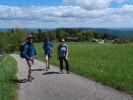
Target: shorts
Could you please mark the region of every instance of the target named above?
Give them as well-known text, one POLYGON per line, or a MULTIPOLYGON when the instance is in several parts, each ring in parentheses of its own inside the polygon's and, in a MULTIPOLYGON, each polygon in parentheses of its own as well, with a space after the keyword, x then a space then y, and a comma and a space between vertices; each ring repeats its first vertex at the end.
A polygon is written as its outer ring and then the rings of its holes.
POLYGON ((50 58, 52 56, 51 53, 45 53, 45 56, 48 56, 50 58))
POLYGON ((34 60, 34 57, 29 57, 31 58, 24 58, 27 60, 34 60))

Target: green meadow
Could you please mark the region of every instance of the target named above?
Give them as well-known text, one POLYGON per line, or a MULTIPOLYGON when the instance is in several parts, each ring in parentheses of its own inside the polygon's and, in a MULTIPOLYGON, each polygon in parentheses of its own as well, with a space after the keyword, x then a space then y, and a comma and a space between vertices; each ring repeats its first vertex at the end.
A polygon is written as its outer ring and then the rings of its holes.
MULTIPOLYGON (((117 45, 111 44, 93 44, 81 42, 82 43, 68 43, 69 47, 70 51, 69 49, 70 54, 69 55, 70 67, 71 71, 75 73, 88 78, 96 81, 101 83, 105 85, 107 85, 119 90, 125 91, 132 94, 133 92, 133 44, 120 44, 122 45, 116 44, 117 45)), ((57 53, 57 42, 54 47, 53 57, 52 58, 51 62, 54 66, 55 65, 59 66, 59 64, 56 53, 57 53)), ((44 60, 43 54, 42 43, 38 43, 34 45, 37 47, 38 55, 38 59, 43 60, 44 60)))
POLYGON ((17 71, 17 66, 16 61, 12 58, 8 56, 4 58, 5 59, 1 61, 0 64, 0 100, 16 100, 16 95, 17 93, 16 88, 17 90, 17 85, 12 81, 17 79, 16 75, 17 71))

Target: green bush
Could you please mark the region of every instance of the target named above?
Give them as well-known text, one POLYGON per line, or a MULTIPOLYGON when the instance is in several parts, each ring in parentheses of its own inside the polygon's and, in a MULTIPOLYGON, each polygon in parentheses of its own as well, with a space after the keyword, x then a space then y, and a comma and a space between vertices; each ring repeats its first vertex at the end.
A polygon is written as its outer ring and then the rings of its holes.
POLYGON ((2 49, 7 52, 11 52, 14 51, 19 50, 20 43, 23 42, 26 36, 26 33, 19 29, 17 29, 13 32, 0 33, 0 49, 2 49))

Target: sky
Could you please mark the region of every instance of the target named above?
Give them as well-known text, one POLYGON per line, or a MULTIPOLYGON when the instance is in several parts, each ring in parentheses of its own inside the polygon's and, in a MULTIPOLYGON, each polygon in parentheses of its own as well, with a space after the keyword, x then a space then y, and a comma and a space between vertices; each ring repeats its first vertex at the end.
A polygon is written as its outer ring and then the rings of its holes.
POLYGON ((0 28, 47 28, 68 27, 81 27, 110 28, 133 28, 133 0, 0 0, 0 28))

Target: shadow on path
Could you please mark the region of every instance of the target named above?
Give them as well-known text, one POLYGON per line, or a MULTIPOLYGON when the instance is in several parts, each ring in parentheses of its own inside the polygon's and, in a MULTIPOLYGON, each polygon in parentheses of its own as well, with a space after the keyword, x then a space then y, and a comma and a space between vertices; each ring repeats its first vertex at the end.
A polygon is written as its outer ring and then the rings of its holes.
POLYGON ((10 80, 13 82, 17 84, 18 83, 25 83, 29 81, 26 79, 13 79, 15 80, 10 80))
POLYGON ((49 75, 58 74, 62 74, 64 73, 56 72, 46 72, 41 75, 49 75))
POLYGON ((37 69, 33 69, 31 70, 32 72, 37 71, 44 71, 46 69, 42 69, 41 68, 37 69))

